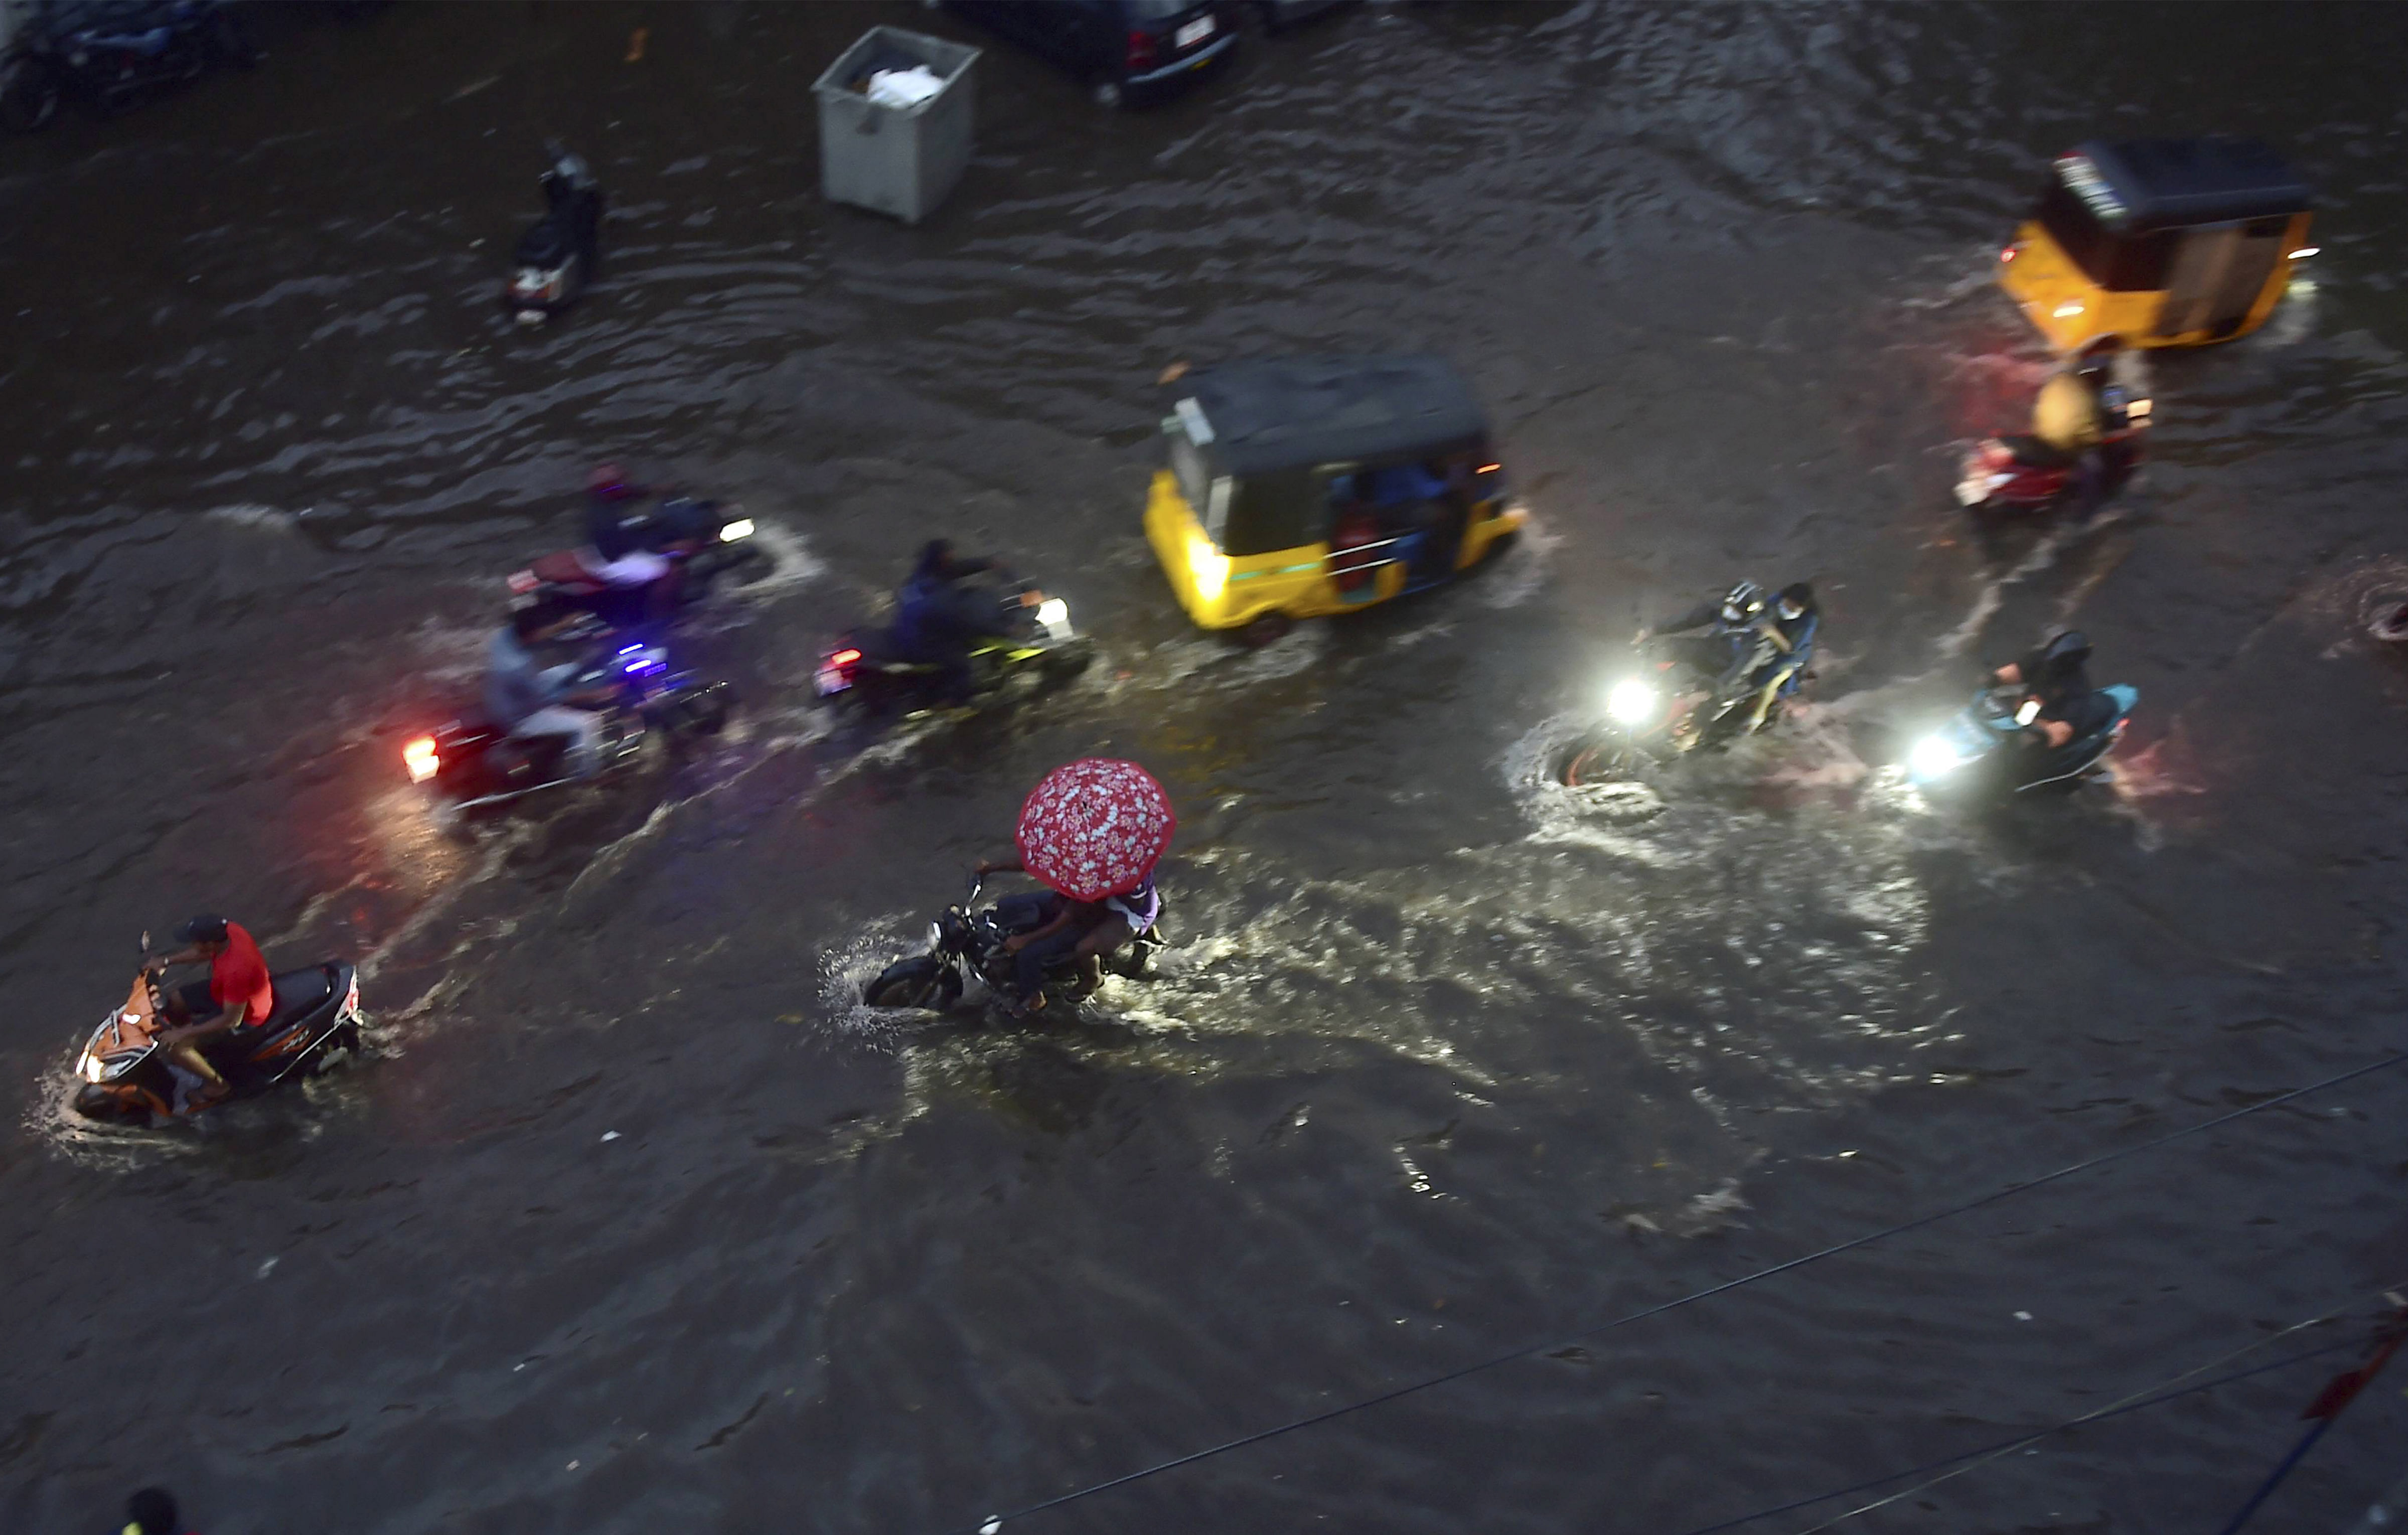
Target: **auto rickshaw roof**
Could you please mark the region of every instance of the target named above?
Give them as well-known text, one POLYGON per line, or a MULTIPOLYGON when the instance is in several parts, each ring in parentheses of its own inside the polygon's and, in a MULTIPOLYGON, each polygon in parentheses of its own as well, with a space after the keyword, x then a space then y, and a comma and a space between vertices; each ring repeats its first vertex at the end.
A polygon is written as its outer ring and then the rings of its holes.
POLYGON ((2111 226, 2132 231, 2211 223, 2302 211, 2311 206, 2312 191, 2275 151, 2261 141, 2241 137, 2210 136, 2182 139, 2160 138, 2084 142, 2058 163, 2058 177, 2111 226), (2090 177, 2086 179, 2081 162, 2086 162, 2090 177))
POLYGON ((1465 380, 1446 360, 1433 353, 1297 357, 1236 361, 1194 370, 1169 389, 1173 400, 1200 412, 1211 438, 1196 443, 1224 471, 1240 477, 1334 462, 1359 462, 1449 449, 1479 439, 1486 430, 1485 418, 1465 380))

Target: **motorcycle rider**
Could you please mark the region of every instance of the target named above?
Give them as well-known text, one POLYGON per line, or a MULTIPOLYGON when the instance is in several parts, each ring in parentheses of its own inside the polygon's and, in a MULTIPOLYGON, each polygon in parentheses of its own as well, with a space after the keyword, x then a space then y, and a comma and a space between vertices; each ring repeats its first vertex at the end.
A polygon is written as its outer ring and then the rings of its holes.
POLYGON ((1763 588, 1752 580, 1740 580, 1718 599, 1706 601, 1658 629, 1640 628, 1634 645, 1670 636, 1677 659, 1709 681, 1713 698, 1734 698, 1743 689, 1759 695, 1750 729, 1759 724, 1778 694, 1804 667, 1816 622, 1812 588, 1801 581, 1784 590, 1795 617, 1780 618, 1763 588), (1790 646, 1800 646, 1802 655, 1793 663, 1790 646), (1686 634, 1698 628, 1709 631, 1701 636, 1686 634))
POLYGON ((494 724, 516 741, 564 737, 567 742, 563 760, 569 776, 584 780, 598 770, 601 735, 607 710, 616 700, 610 690, 572 686, 583 665, 578 660, 549 667, 542 666, 535 648, 555 638, 583 616, 575 610, 558 604, 532 603, 513 610, 509 624, 495 634, 489 647, 482 699, 484 710, 494 724))
POLYGON ((680 569, 667 552, 646 545, 651 520, 636 509, 653 488, 628 481, 615 464, 604 464, 589 475, 585 544, 577 551, 578 562, 591 579, 608 588, 589 603, 597 617, 621 627, 666 619, 676 610, 680 569))
POLYGON ((968 578, 995 568, 991 560, 956 556, 947 539, 939 538, 924 544, 912 571, 897 594, 897 613, 891 631, 895 643, 906 657, 938 668, 939 696, 947 705, 967 705, 973 692, 971 644, 993 631, 994 622, 982 597, 963 584, 968 578))
POLYGON ((259 948, 245 927, 214 914, 203 913, 190 919, 176 935, 187 947, 145 960, 144 971, 154 977, 170 966, 208 963, 209 975, 169 993, 162 988, 170 1027, 156 1037, 171 1061, 201 1079, 205 1087, 190 1100, 192 1109, 205 1108, 221 1100, 231 1091, 228 1083, 200 1052, 200 1045, 241 1027, 258 1026, 273 1012, 274 996, 268 969, 259 948))
POLYGON ((2074 463, 2071 504, 2079 516, 2087 517, 2102 505, 2115 481, 2129 469, 2134 452, 2128 437, 2132 410, 2146 409, 2147 389, 2143 363, 2117 336, 2094 338, 2045 381, 2034 401, 2030 436, 2074 463))
POLYGON ((1747 725, 1750 731, 1761 729, 1774 701, 1785 692, 1792 691, 1811 660, 1820 615, 1812 584, 1801 581, 1785 586, 1758 623, 1758 630, 1775 653, 1748 679, 1756 699, 1747 725))
POLYGON ((2042 707, 2022 738, 2032 749, 2058 749, 2102 727, 2114 708, 2112 702, 2091 686, 2086 666, 2092 645, 2081 631, 2064 631, 1992 673, 1995 684, 2024 687, 2042 707))
MULTIPOLYGON (((1028 1017, 1047 1006, 1041 983, 1047 968, 1063 963, 1076 965, 1087 988, 1099 982, 1101 958, 1151 930, 1160 916, 1161 899, 1150 874, 1130 891, 1094 901, 1078 901, 1053 891, 1008 897, 997 903, 997 918, 1007 927, 1033 922, 1038 925, 1005 940, 1003 949, 1014 956, 1013 996, 1004 1002, 1005 1011, 1014 1017, 1028 1017)), ((979 862, 975 867, 980 876, 999 872, 1025 872, 1021 859, 979 862)))

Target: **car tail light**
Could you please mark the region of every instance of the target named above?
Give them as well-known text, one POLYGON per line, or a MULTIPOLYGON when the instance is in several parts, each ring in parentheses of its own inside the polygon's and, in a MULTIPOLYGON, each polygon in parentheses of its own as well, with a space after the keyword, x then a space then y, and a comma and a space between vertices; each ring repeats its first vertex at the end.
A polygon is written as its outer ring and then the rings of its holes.
POLYGON ((1127 35, 1126 65, 1133 72, 1140 72, 1152 68, 1156 57, 1156 42, 1153 35, 1140 29, 1132 28, 1127 35))
POLYGON ((403 751, 404 761, 413 782, 423 782, 434 777, 440 768, 441 761, 436 741, 430 737, 421 737, 408 743, 403 751))
POLYGON ((356 974, 351 981, 338 1015, 343 1016, 356 1015, 359 1010, 359 989, 356 974))

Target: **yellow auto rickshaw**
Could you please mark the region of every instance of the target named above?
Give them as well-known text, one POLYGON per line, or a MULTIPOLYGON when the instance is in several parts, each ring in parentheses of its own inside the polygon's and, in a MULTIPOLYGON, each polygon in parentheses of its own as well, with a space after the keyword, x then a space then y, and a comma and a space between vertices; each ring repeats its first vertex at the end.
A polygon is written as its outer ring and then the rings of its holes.
POLYGON ((2264 322, 2290 281, 2295 264, 2315 253, 2306 242, 2311 219, 2309 189, 2273 150, 2253 139, 2207 137, 2086 142, 2058 159, 2032 213, 2000 254, 2000 282, 2053 345, 2067 353, 2104 335, 2146 347, 2199 346, 2244 335, 2264 322))
POLYGON ((1182 607, 1201 628, 1240 631, 1254 643, 1273 638, 1297 619, 1343 613, 1442 582, 1481 561, 1526 519, 1494 454, 1485 420, 1464 379, 1440 356, 1420 354, 1286 358, 1234 362, 1176 375, 1162 426, 1168 465, 1154 475, 1144 517, 1148 538, 1182 607))

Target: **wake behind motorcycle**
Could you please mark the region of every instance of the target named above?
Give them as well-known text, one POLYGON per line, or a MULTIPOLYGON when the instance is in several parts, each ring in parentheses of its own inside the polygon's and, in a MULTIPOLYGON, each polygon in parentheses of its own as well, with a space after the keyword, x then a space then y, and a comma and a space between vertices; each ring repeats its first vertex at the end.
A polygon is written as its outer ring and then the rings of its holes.
POLYGON ((605 210, 604 195, 588 164, 555 142, 545 146, 553 162, 540 179, 548 211, 519 238, 513 252, 513 269, 505 288, 505 307, 522 328, 537 328, 564 311, 584 293, 599 270, 599 230, 605 210))
MULTIPOLYGON (((471 710, 407 743, 402 753, 405 767, 413 783, 431 783, 435 791, 463 811, 498 806, 547 789, 580 782, 565 762, 568 741, 564 737, 514 738, 480 710, 471 710)), ((724 682, 700 682, 692 672, 672 670, 662 647, 632 643, 615 649, 582 674, 579 689, 612 688, 618 699, 605 714, 596 779, 634 763, 655 729, 674 743, 723 728, 730 708, 724 682)))
POLYGON ((215 0, 169 0, 165 3, 118 3, 114 0, 50 0, 34 7, 20 34, 15 60, 0 81, 0 123, 19 133, 36 131, 51 122, 63 94, 71 92, 85 97, 101 115, 118 114, 162 89, 198 79, 215 62, 248 69, 259 59, 234 15, 215 0))
MULTIPOLYGON (((864 1001, 873 1008, 947 1011, 962 998, 968 981, 978 981, 998 995, 1010 986, 1015 958, 1002 948, 1005 940, 1044 925, 1038 901, 1010 899, 978 910, 985 881, 973 873, 963 900, 949 907, 929 925, 927 951, 894 961, 864 988, 864 1001)), ((1131 981, 1144 977, 1154 953, 1165 945, 1158 918, 1154 925, 1103 959, 1102 966, 1131 981)), ((1048 998, 1054 995, 1054 976, 1076 975, 1066 997, 1073 1001, 1091 994, 1095 984, 1068 961, 1048 969, 1048 998)))
MULTIPOLYGON (((276 1007, 259 1026, 242 1026, 201 1047, 233 1091, 216 1106, 262 1094, 280 1084, 322 1071, 360 1048, 360 1005, 356 971, 351 965, 332 961, 271 976, 276 1007)), ((171 1026, 156 979, 146 973, 136 975, 125 1002, 104 1018, 79 1056, 76 1071, 83 1083, 72 1101, 76 1113, 94 1121, 136 1126, 161 1124, 195 1112, 185 1101, 199 1080, 172 1063, 156 1039, 171 1026)))
POLYGON ((673 496, 646 516, 622 524, 633 548, 660 556, 669 564, 665 585, 615 586, 595 567, 582 549, 561 550, 539 557, 508 578, 513 597, 555 603, 588 612, 608 625, 624 630, 658 621, 707 598, 714 581, 724 576, 755 577, 767 566, 770 556, 757 540, 755 524, 738 504, 673 496))
POLYGON ((2137 689, 2119 683, 2096 690, 2114 705, 2112 717, 2061 747, 2034 749, 2023 741, 2041 713, 2040 700, 2019 686, 1985 686, 1950 723, 1922 739, 1911 750, 1906 766, 1907 779, 1924 792, 2007 796, 2029 793, 2071 793, 2089 782, 2108 776, 2102 763, 2123 737, 2138 699, 2137 689))
MULTIPOLYGON (((1036 585, 1008 577, 996 583, 994 631, 969 644, 974 695, 996 694, 1017 676, 1033 674, 1051 682, 1077 675, 1093 660, 1093 643, 1072 628, 1066 600, 1047 595, 1036 585)), ((820 702, 872 717, 914 718, 945 707, 942 667, 912 656, 885 627, 858 627, 839 635, 816 669, 816 691, 820 702)))

